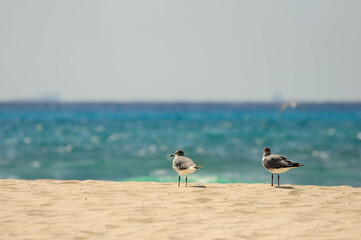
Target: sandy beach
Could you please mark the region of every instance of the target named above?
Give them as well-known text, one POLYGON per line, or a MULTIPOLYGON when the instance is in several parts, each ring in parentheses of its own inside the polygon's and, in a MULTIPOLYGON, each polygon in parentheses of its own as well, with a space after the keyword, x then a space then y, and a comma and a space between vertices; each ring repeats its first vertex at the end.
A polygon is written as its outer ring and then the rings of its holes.
POLYGON ((210 184, 190 183, 188 187, 177 187, 176 183, 139 182, 80 181, 38 180, 33 181, 19 180, 0 180, 0 239, 7 239, 358 239, 361 235, 361 189, 348 186, 336 186, 332 187, 312 186, 284 185, 280 188, 272 187, 268 184, 210 184))

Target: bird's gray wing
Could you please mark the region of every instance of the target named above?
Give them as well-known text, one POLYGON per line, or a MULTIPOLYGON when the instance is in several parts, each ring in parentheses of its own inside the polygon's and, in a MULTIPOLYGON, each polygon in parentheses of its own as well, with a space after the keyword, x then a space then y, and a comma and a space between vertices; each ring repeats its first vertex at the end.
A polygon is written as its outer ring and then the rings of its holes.
POLYGON ((286 157, 282 155, 275 155, 277 156, 283 160, 284 164, 286 164, 286 167, 293 166, 293 161, 290 160, 286 157))
POLYGON ((271 154, 273 155, 266 156, 263 161, 264 166, 268 169, 273 168, 282 168, 291 167, 293 164, 294 163, 284 156, 280 155, 275 155, 271 154))
POLYGON ((180 157, 176 159, 175 160, 173 163, 173 167, 177 169, 182 170, 188 169, 194 166, 195 166, 194 162, 190 159, 186 157, 180 157))

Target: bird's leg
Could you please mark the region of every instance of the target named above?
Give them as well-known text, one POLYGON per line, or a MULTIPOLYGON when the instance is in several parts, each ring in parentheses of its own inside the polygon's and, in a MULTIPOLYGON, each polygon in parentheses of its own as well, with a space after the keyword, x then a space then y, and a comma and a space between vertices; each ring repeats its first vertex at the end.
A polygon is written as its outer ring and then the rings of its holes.
POLYGON ((273 172, 272 175, 271 173, 272 177, 271 186, 273 186, 273 172))
POLYGON ((186 175, 186 182, 185 186, 187 187, 187 179, 188 175, 186 175))
POLYGON ((180 178, 181 178, 179 174, 178 188, 180 185, 180 178))
POLYGON ((279 186, 279 173, 278 175, 278 188, 279 186))

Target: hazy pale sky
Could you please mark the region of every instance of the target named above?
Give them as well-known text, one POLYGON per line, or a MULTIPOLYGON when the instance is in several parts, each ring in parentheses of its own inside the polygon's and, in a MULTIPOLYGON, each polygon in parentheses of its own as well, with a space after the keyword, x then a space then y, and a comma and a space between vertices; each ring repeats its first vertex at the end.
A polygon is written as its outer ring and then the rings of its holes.
POLYGON ((0 0, 0 100, 24 99, 35 98, 43 94, 57 94, 65 101, 212 101, 263 101, 272 100, 276 93, 289 100, 318 101, 361 101, 361 1, 336 1, 326 0, 280 1, 204 0, 174 1, 164 0, 94 1, 60 0, 56 1, 42 0, 0 0))

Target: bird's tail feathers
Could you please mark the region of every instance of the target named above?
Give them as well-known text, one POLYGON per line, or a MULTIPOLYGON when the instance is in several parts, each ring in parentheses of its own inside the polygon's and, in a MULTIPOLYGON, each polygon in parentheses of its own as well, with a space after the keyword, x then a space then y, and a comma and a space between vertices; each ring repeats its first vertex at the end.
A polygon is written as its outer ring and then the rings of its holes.
POLYGON ((296 167, 305 166, 303 164, 297 163, 293 163, 292 166, 296 167))
POLYGON ((198 169, 204 167, 202 166, 194 166, 195 169, 198 169))

